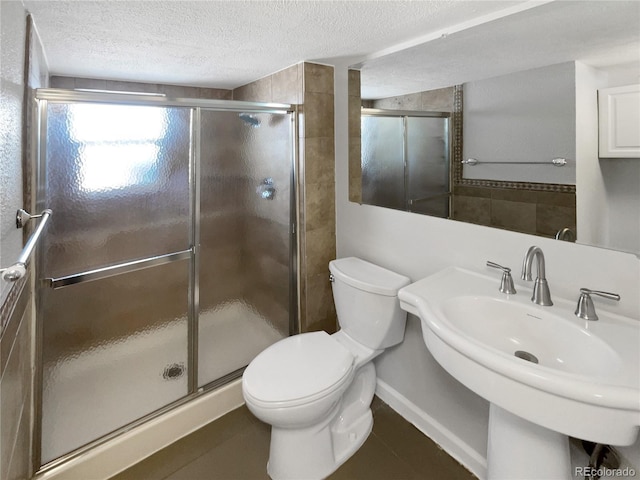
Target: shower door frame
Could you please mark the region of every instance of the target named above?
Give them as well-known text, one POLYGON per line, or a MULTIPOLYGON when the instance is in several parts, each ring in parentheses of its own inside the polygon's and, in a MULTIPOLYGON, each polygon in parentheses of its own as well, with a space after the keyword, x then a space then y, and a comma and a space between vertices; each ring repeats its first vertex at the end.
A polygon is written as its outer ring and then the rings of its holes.
MULTIPOLYGON (((298 200, 297 178, 298 174, 298 106, 288 104, 188 98, 174 98, 159 94, 43 88, 34 91, 35 100, 33 109, 34 127, 32 137, 34 155, 30 160, 34 174, 32 182, 35 187, 34 201, 36 209, 44 204, 44 174, 46 167, 47 123, 48 103, 105 104, 186 108, 190 110, 189 141, 189 248, 183 251, 140 260, 97 269, 91 272, 94 276, 84 278, 80 276, 72 280, 62 278, 61 287, 162 264, 189 258, 189 269, 187 329, 188 386, 184 396, 158 409, 43 465, 41 452, 43 405, 43 330, 41 314, 42 310, 40 289, 54 287, 38 274, 33 276, 34 288, 35 369, 34 376, 34 420, 32 441, 32 471, 39 475, 85 454, 91 450, 131 429, 195 399, 241 376, 244 368, 239 369, 198 388, 198 342, 200 230, 200 206, 201 110, 211 111, 290 114, 290 163, 289 276, 289 336, 299 332, 298 257, 299 245, 297 204, 298 200)), ((34 263, 37 272, 41 272, 43 267, 42 251, 36 249, 34 263)))
POLYGON ((410 199, 408 194, 409 186, 408 161, 408 130, 407 123, 409 117, 444 118, 447 130, 446 158, 448 159, 448 204, 449 214, 448 218, 451 218, 452 212, 453 168, 452 143, 453 139, 452 124, 452 112, 436 111, 388 110, 390 109, 361 108, 361 118, 366 116, 377 117, 381 117, 402 118, 402 124, 403 146, 402 154, 403 158, 403 166, 404 210, 412 212, 413 201, 423 199, 410 199))

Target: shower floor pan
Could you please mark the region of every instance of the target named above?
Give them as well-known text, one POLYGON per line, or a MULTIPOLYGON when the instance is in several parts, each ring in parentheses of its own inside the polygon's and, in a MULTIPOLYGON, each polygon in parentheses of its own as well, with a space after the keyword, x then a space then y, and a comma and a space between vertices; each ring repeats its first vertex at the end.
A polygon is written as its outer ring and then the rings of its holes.
MULTIPOLYGON (((186 395, 188 389, 186 319, 154 332, 154 341, 150 343, 144 331, 132 337, 97 347, 90 351, 61 361, 48 372, 49 382, 45 383, 43 391, 42 464, 44 464, 118 429, 186 395)), ((205 385, 246 365, 261 351, 284 336, 246 303, 236 299, 215 310, 201 313, 199 319, 199 386, 205 385)))

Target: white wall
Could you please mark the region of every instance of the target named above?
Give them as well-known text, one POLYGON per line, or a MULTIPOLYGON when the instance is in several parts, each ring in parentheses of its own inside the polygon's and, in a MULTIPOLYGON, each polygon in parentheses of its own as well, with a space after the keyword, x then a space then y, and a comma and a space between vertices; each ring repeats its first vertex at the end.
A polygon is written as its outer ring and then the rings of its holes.
MULTIPOLYGON (((347 73, 346 66, 338 65, 335 70, 337 251, 338 257, 354 255, 394 270, 416 280, 451 265, 489 272, 485 260, 492 260, 518 271, 528 246, 539 245, 545 253, 548 278, 553 296, 577 299, 580 286, 620 293, 623 299, 618 303, 598 302, 598 307, 640 319, 640 260, 634 255, 558 241, 378 207, 354 204, 348 201, 347 73)), ((379 379, 389 385, 420 410, 425 418, 429 418, 466 443, 461 448, 482 457, 486 456, 486 436, 488 412, 485 402, 447 376, 428 353, 422 340, 418 319, 410 317, 404 343, 387 351, 377 361, 379 379)), ((640 443, 628 452, 640 458, 640 443)), ((481 465, 476 465, 473 470, 482 476, 481 465)), ((524 287, 524 281, 516 280, 517 286, 524 287)), ((473 462, 472 454, 465 459, 473 462)), ((500 276, 492 271, 496 276, 496 286, 500 276)))
POLYGON ((595 69, 576 61, 576 157, 578 161, 576 166, 577 190, 577 233, 579 242, 640 254, 640 159, 630 159, 598 158, 598 105, 597 90, 602 88, 632 84, 638 81, 637 77, 629 76, 625 77, 618 73, 595 69))
MULTIPOLYGON (((0 29, 1 33, 0 66, 0 268, 7 268, 15 262, 22 248, 22 231, 15 227, 15 211, 23 206, 22 180, 22 116, 24 88, 24 62, 26 15, 21 1, 1 1, 0 6, 0 29)), ((3 303, 12 285, 0 279, 0 305, 3 303)))
POLYGON ((464 165, 463 178, 565 184, 574 184, 576 163, 575 124, 575 72, 574 61, 558 64, 471 82, 464 83, 463 114, 463 159, 474 158, 480 161, 511 162, 549 162, 541 165, 464 165), (554 167, 550 161, 555 158, 565 158, 569 162, 563 167, 554 167))
POLYGON ((576 210, 577 236, 579 243, 604 246, 609 244, 609 217, 607 205, 607 195, 598 157, 598 115, 597 90, 606 84, 606 74, 580 63, 576 63, 576 124, 576 155, 578 159, 576 167, 576 210))

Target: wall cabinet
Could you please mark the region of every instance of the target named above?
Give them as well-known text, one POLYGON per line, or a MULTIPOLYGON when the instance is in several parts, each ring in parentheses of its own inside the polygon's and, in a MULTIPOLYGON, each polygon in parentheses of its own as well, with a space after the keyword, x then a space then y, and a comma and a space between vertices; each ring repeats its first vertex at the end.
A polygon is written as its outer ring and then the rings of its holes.
POLYGON ((599 113, 599 158, 640 158, 640 85, 630 85, 628 86, 602 89, 598 91, 599 113))

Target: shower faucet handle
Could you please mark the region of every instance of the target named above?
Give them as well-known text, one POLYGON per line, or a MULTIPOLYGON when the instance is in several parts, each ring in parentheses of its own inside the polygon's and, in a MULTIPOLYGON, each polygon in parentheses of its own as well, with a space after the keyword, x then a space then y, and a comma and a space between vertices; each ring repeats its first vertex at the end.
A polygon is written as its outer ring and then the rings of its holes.
POLYGON ((499 291, 506 294, 516 294, 517 292, 514 285, 513 279, 511 275, 511 268, 503 266, 491 261, 487 261, 486 265, 492 268, 501 269, 503 273, 500 286, 499 291))

